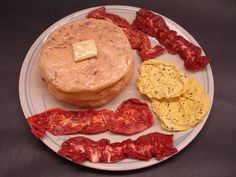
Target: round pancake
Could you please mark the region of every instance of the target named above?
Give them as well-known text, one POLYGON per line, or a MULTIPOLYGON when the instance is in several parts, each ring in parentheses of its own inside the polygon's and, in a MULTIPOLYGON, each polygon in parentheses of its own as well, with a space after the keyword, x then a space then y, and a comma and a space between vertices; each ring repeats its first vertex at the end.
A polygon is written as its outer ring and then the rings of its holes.
POLYGON ((109 22, 103 20, 89 19, 81 21, 77 20, 67 24, 54 31, 48 38, 44 45, 40 56, 39 67, 43 78, 46 82, 50 92, 59 99, 69 103, 71 103, 80 107, 89 107, 87 106, 95 107, 100 106, 106 103, 116 96, 129 82, 132 78, 134 66, 134 61, 131 48, 127 38, 123 31, 117 26, 109 22), (97 56, 82 61, 74 62, 72 44, 80 41, 94 39, 98 52, 97 56))
POLYGON ((82 21, 78 20, 64 25, 52 33, 48 38, 43 47, 40 58, 39 67, 43 78, 55 88, 63 92, 96 92, 114 84, 127 74, 132 66, 133 60, 132 51, 127 38, 122 29, 108 21, 91 19, 87 19, 82 21), (78 62, 73 61, 72 45, 73 43, 94 38, 98 52, 98 56, 78 62))
POLYGON ((126 87, 132 78, 133 74, 133 68, 132 66, 129 72, 128 72, 126 76, 111 86, 99 91, 82 94, 80 92, 70 93, 63 92, 57 89, 56 89, 50 85, 48 85, 48 87, 49 91, 53 93, 59 100, 62 100, 80 107, 94 107, 101 106, 105 104, 116 96, 120 91, 126 87))
POLYGON ((182 71, 180 71, 176 65, 174 63, 166 61, 162 61, 154 59, 143 62, 139 67, 139 73, 137 81, 137 86, 141 93, 142 93, 148 96, 149 98, 154 99, 171 98, 179 96, 186 91, 187 87, 187 80, 182 71))
POLYGON ((210 102, 209 97, 204 91, 201 85, 197 83, 195 78, 191 77, 189 79, 187 91, 184 93, 179 97, 168 99, 164 99, 160 100, 154 99, 152 101, 152 106, 154 111, 158 116, 161 122, 163 128, 169 131, 182 131, 187 130, 193 127, 200 122, 207 113, 208 111, 210 106, 210 102))

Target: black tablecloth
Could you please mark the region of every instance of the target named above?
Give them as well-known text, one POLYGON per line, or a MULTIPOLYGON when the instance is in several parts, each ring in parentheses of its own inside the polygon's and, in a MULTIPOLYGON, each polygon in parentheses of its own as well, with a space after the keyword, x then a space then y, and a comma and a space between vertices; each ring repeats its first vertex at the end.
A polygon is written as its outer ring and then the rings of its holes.
POLYGON ((112 3, 108 1, 52 0, 24 0, 20 1, 6 0, 0 2, 0 133, 1 137, 0 142, 0 176, 20 176, 24 177, 57 176, 109 176, 113 175, 122 176, 169 176, 192 176, 211 176, 218 177, 236 176, 236 143, 235 139, 236 131, 236 68, 236 1, 232 0, 217 1, 179 0, 168 1, 164 0, 152 1, 115 1, 112 3), (26 122, 19 102, 18 83, 21 66, 28 50, 32 44, 43 31, 52 24, 63 17, 80 10, 87 8, 105 4, 116 4, 143 7, 157 12, 168 17, 179 24, 192 34, 201 45, 212 60, 211 65, 213 72, 215 84, 215 93, 213 106, 208 120, 201 132, 194 140, 191 144, 180 153, 160 164, 143 169, 125 172, 109 172, 92 169, 77 165, 65 159, 58 156, 30 133, 30 128, 26 122))

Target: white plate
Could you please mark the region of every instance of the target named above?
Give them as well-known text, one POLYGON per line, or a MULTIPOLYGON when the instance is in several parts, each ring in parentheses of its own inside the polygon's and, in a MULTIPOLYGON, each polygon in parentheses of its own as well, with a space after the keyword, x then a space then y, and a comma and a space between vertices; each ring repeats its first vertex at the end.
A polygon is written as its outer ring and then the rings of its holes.
MULTIPOLYGON (((22 109, 26 118, 31 115, 42 112, 50 108, 59 107, 67 109, 76 109, 76 108, 63 102, 59 101, 52 96, 47 89, 46 84, 42 81, 38 67, 38 61, 41 48, 46 40, 48 35, 57 28, 64 24, 77 19, 84 19, 89 12, 96 8, 91 8, 80 11, 66 17, 57 22, 48 28, 34 43, 27 54, 21 70, 19 82, 19 92, 22 109)), ((178 55, 171 55, 166 53, 158 57, 158 59, 169 60, 173 61, 184 71, 186 75, 194 75, 197 79, 204 87, 205 90, 209 95, 212 104, 213 100, 214 86, 213 77, 210 65, 209 65, 202 71, 195 73, 191 73, 186 71, 183 66, 183 62, 178 55)), ((85 166, 98 169, 119 171, 137 169, 153 165, 162 162, 153 158, 148 161, 144 161, 129 159, 124 160, 120 162, 111 164, 93 163, 87 161, 80 164, 85 166)), ((122 101, 132 97, 136 97, 144 100, 144 98, 138 91, 136 87, 137 68, 140 63, 140 59, 134 50, 135 62, 135 72, 132 80, 128 87, 124 90, 114 99, 101 108, 115 109, 122 101)), ((120 135, 107 132, 94 135, 82 135, 95 140, 103 138, 109 138, 112 142, 117 141, 121 141, 128 138, 135 139, 140 136, 152 132, 160 132, 170 134, 170 133, 163 130, 160 126, 159 122, 156 118, 154 126, 144 131, 131 136, 120 135)), ((207 120, 209 113, 204 119, 204 120, 191 130, 183 132, 174 133, 174 144, 179 152, 190 143, 198 134, 207 120)), ((106 6, 107 11, 122 16, 132 23, 139 8, 126 6, 106 6)), ((77 136, 76 135, 70 136, 54 136, 49 133, 41 140, 50 148, 56 152, 59 150, 61 143, 71 137, 77 136)), ((190 34, 177 24, 164 16, 165 21, 171 29, 175 30, 194 44, 199 45, 195 39, 190 34)), ((154 38, 150 38, 153 45, 154 44, 159 43, 154 38)))

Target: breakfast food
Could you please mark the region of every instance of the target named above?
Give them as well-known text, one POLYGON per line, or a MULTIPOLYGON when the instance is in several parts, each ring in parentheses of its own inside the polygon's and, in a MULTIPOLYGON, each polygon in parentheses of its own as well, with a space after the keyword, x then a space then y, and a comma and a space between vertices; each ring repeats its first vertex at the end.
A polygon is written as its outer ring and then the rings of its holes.
POLYGON ((28 118, 27 120, 29 124, 30 124, 32 128, 31 130, 34 135, 38 138, 43 138, 47 130, 49 132, 55 135, 63 135, 79 133, 88 133, 86 134, 100 133, 108 130, 107 120, 110 119, 113 115, 113 111, 109 110, 89 110, 81 111, 83 110, 73 111, 67 111, 63 109, 59 108, 54 108, 39 114, 34 115, 28 118))
POLYGON ((131 46, 133 49, 137 49, 140 56, 142 60, 147 60, 155 57, 162 54, 164 52, 164 48, 159 45, 154 46, 152 49, 151 44, 147 36, 142 32, 138 30, 133 28, 126 19, 115 14, 109 13, 105 11, 105 7, 101 7, 99 8, 94 10, 89 13, 87 17, 89 18, 102 19, 109 21, 113 23, 122 28, 124 32, 127 36, 131 46))
POLYGON ((152 59, 142 63, 139 67, 139 73, 137 81, 137 86, 140 92, 146 95, 151 99, 154 99, 171 98, 179 96, 186 91, 187 87, 187 79, 184 75, 173 62, 164 61, 153 59, 152 59))
POLYGON ((152 59, 154 60, 149 60, 142 63, 139 68, 139 73, 137 81, 137 87, 139 88, 140 92, 146 95, 151 99, 153 111, 156 113, 161 122, 163 128, 169 131, 182 131, 187 130, 195 126, 200 122, 209 110, 210 102, 208 95, 204 91, 202 87, 196 81, 194 77, 186 77, 178 68, 174 63, 168 61, 164 61, 158 60, 152 59))
POLYGON ((154 112, 156 112, 159 117, 161 124, 163 128, 169 131, 183 131, 192 128, 201 121, 208 111, 210 106, 210 101, 208 96, 204 91, 201 85, 199 85, 194 77, 190 77, 189 80, 188 87, 187 91, 177 98, 160 100, 154 99, 152 101, 152 105, 154 112))
POLYGON ((77 20, 64 25, 57 29, 49 36, 42 49, 39 64, 40 71, 43 78, 46 81, 49 91, 59 99, 81 107, 92 106, 90 107, 100 106, 106 103, 113 98, 128 84, 131 79, 133 74, 134 62, 130 45, 127 38, 122 29, 110 22, 103 20, 88 19, 84 20, 77 20), (80 61, 75 62, 73 58, 73 49, 72 45, 78 42, 89 40, 95 40, 97 51, 97 56, 80 61))
POLYGON ((82 161, 88 160, 94 163, 112 163, 120 161, 127 158, 137 159, 144 160, 149 160, 154 156, 157 160, 161 160, 164 158, 172 155, 178 151, 173 145, 173 135, 169 135, 163 134, 156 132, 145 135, 141 136, 135 140, 128 139, 121 142, 110 143, 109 139, 102 139, 98 141, 95 141, 85 137, 80 136, 73 138, 69 139, 62 144, 60 149, 58 152, 59 155, 69 158, 73 161, 79 163, 84 162, 82 161))
POLYGON ((114 117, 111 119, 110 124, 110 130, 114 132, 125 134, 132 134, 138 132, 140 132, 149 128, 154 124, 154 120, 152 112, 149 107, 147 103, 141 101, 133 98, 125 101, 122 103, 120 105, 114 113, 114 117))
POLYGON ((133 134, 147 129, 152 126, 154 122, 152 113, 149 107, 146 103, 134 98, 126 100, 122 103, 115 112, 106 109, 100 110, 87 110, 69 111, 59 108, 51 109, 42 113, 31 116, 27 119, 28 123, 32 126, 31 132, 38 138, 43 138, 47 130, 54 135, 65 135, 78 133, 91 134, 99 133, 110 130, 111 131, 123 134, 133 134))
MULTIPOLYGON (((175 144, 172 138, 177 135, 176 131, 185 131, 197 125, 209 111, 210 101, 208 96, 194 78, 185 76, 174 63, 151 59, 163 53, 165 49, 161 45, 152 46, 146 33, 158 39, 160 43, 172 54, 179 54, 185 63, 185 67, 189 70, 196 71, 203 69, 209 63, 209 58, 201 55, 201 49, 188 41, 169 28, 162 17, 144 9, 140 9, 135 20, 132 25, 124 18, 106 11, 105 6, 89 12, 86 20, 77 20, 61 26, 48 37, 42 49, 39 64, 41 75, 47 84, 49 91, 59 99, 81 107, 96 107, 107 103, 119 93, 129 82, 132 78, 134 67, 134 63, 131 48, 136 49, 143 62, 139 69, 137 84, 139 91, 149 97, 152 104, 153 112, 146 103, 134 98, 124 101, 121 95, 122 102, 115 111, 109 109, 67 110, 60 108, 56 108, 28 117, 27 121, 31 126, 32 133, 39 139, 46 137, 61 145, 61 139, 65 140, 59 149, 58 154, 75 162, 80 163, 86 160, 96 163, 113 163, 129 158, 143 160, 148 160, 154 157, 159 161, 178 152, 174 145, 179 146, 178 134, 175 144), (154 123, 153 111, 160 120, 154 129, 160 125, 166 130, 175 133, 170 135, 154 132, 140 136, 135 140, 129 139, 129 135, 146 130, 150 133, 153 129, 148 130, 154 123), (103 132, 107 139, 97 140, 101 135, 93 135, 103 132), (115 142, 117 137, 128 137, 123 142, 115 142), (86 137, 75 135, 77 134, 86 134, 86 137), (46 132, 52 134, 45 137, 46 132), (107 133, 104 131, 112 131, 107 133)), ((131 94, 130 86, 126 96, 137 95, 136 91, 131 94)))
POLYGON ((97 55, 97 49, 96 44, 94 39, 89 39, 91 40, 80 41, 82 42, 77 42, 72 44, 73 48, 74 61, 76 62, 79 61, 87 59, 94 57, 98 56, 97 55))
POLYGON ((183 59, 185 68, 188 70, 194 71, 198 71, 203 69, 206 67, 210 60, 207 56, 201 56, 201 48, 193 44, 184 38, 180 35, 178 35, 176 31, 172 30, 169 29, 169 28, 162 17, 148 10, 142 8, 137 12, 136 17, 132 25, 143 32, 149 34, 149 35, 154 37, 165 47, 170 54, 179 54, 179 56, 183 59))

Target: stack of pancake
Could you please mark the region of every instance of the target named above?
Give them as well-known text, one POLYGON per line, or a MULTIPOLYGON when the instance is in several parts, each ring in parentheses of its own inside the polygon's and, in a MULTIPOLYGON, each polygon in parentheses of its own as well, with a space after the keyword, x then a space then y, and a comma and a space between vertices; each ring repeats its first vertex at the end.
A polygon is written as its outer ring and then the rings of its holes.
POLYGON ((59 99, 69 103, 71 103, 80 107, 93 107, 100 106, 106 103, 116 96, 129 82, 132 78, 134 66, 134 61, 131 48, 127 38, 122 29, 108 21, 92 19, 88 19, 84 20, 77 20, 62 26, 56 30, 49 36, 42 49, 39 64, 40 71, 43 78, 46 81, 49 91, 59 99), (97 56, 81 61, 75 62, 73 58, 73 51, 72 44, 82 41, 89 40, 94 38, 98 52, 97 56))

